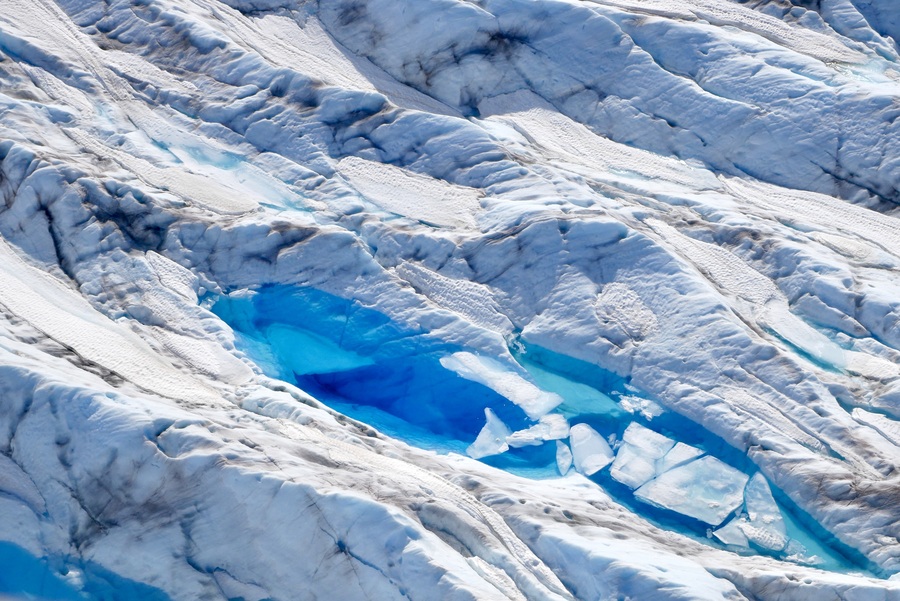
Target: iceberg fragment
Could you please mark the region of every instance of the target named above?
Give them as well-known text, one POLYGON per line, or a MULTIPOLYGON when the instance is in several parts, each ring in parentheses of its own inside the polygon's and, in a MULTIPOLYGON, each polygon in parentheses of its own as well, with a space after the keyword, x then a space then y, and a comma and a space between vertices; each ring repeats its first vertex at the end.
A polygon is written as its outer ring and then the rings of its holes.
POLYGON ((507 441, 510 447, 517 448, 527 446, 536 446, 542 444, 547 441, 563 439, 569 436, 569 427, 568 422, 563 415, 557 414, 549 414, 540 418, 539 423, 526 429, 515 432, 508 437, 507 441))
POLYGON ((656 477, 659 472, 657 465, 672 448, 676 444, 673 440, 655 432, 633 421, 625 431, 614 461, 610 470, 610 475, 619 482, 633 489, 637 488, 656 477))
POLYGON ((686 463, 702 455, 703 451, 695 447, 679 442, 661 459, 657 462, 657 473, 662 473, 686 463))
POLYGON ((511 433, 509 429, 496 415, 490 408, 485 408, 485 412, 486 422, 476 439, 467 449, 467 454, 474 459, 478 459, 489 456, 500 454, 508 450, 509 446, 506 441, 511 433))
POLYGON ((637 489, 634 494, 641 501, 691 517, 713 526, 719 525, 743 503, 743 492, 748 479, 747 475, 711 456, 705 456, 669 470, 637 489))
POLYGON ((788 541, 784 519, 776 503, 766 480, 761 473, 757 473, 750 480, 745 489, 745 503, 748 520, 741 520, 740 529, 752 543, 763 549, 771 551, 781 551, 785 549, 788 541))
POLYGON ((512 371, 498 361, 466 352, 457 352, 440 360, 442 366, 464 378, 482 384, 508 399, 521 408, 531 419, 536 420, 543 416, 563 402, 563 398, 554 393, 545 392, 521 375, 512 371))
POLYGON ((725 545, 745 548, 749 547, 748 537, 744 534, 742 526, 744 519, 740 517, 736 517, 730 521, 724 526, 712 532, 713 536, 725 545))
POLYGON ((575 424, 570 431, 570 440, 574 464, 576 470, 586 476, 590 476, 599 471, 611 463, 614 455, 612 450, 604 438, 592 428, 585 424, 575 424))

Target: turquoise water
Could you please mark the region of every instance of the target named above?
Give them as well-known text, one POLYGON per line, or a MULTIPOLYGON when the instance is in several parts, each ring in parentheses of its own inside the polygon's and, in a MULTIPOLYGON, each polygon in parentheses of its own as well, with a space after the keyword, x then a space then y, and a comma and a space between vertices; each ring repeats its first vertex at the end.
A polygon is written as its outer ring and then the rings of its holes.
MULTIPOLYGON (((533 425, 517 406, 483 385, 464 379, 440 365, 440 359, 465 348, 445 342, 425 331, 404 329, 382 314, 345 299, 307 287, 270 286, 251 293, 245 291, 216 299, 212 310, 236 330, 238 345, 270 376, 290 381, 339 411, 414 446, 442 453, 464 453, 484 424, 484 408, 490 408, 514 431, 533 425)), ((591 364, 516 340, 511 343, 513 355, 540 388, 560 395, 564 401, 556 410, 573 423, 587 423, 605 437, 620 438, 629 424, 635 421, 670 438, 698 448, 750 476, 758 471, 746 455, 695 423, 671 411, 665 411, 631 385, 629 379, 591 364), (633 409, 637 405, 653 408, 649 413, 633 409)), ((785 496, 774 492, 794 546, 774 556, 802 561, 816 555, 815 565, 830 570, 863 572, 864 559, 843 546, 795 507, 785 496)), ((687 516, 645 504, 603 470, 591 478, 624 505, 662 527, 677 531, 715 547, 721 544, 708 538, 708 526, 687 516)), ((542 445, 511 449, 500 455, 483 458, 482 462, 531 479, 558 478, 554 442, 542 445)))

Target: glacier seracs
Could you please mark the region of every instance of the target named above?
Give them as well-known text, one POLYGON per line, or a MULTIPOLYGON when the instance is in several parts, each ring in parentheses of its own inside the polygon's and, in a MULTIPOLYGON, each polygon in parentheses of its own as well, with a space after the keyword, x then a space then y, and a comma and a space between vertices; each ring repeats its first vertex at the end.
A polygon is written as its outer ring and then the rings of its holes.
POLYGON ((891 0, 482 0, 328 0, 1 0, 0 5, 0 577, 0 595, 70 599, 900 599, 900 486, 900 266, 899 7, 891 0))

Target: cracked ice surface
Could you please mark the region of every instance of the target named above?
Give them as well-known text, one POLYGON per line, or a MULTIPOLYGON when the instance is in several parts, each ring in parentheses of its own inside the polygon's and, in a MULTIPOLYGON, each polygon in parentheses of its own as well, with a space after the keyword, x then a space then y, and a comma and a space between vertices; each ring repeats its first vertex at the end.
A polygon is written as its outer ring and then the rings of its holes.
POLYGON ((713 457, 702 457, 683 465, 669 470, 639 488, 635 492, 636 497, 649 503, 667 508, 697 519, 712 525, 720 525, 743 501, 743 493, 747 480, 746 476, 713 457))
POLYGON ((3 0, 0 10, 0 561, 0 595, 70 599, 897 599, 900 567, 900 281, 900 143, 898 114, 900 9, 892 0, 533 0, 329 0, 3 0))

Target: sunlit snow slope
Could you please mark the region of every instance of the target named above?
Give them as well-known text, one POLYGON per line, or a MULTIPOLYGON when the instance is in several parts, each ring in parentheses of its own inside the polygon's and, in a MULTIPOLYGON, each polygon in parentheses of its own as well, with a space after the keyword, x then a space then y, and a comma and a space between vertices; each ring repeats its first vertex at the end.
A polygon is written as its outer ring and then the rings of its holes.
POLYGON ((580 599, 900 600, 900 406, 900 3, 882 0, 0 0, 0 596, 19 599, 286 600, 580 599))

